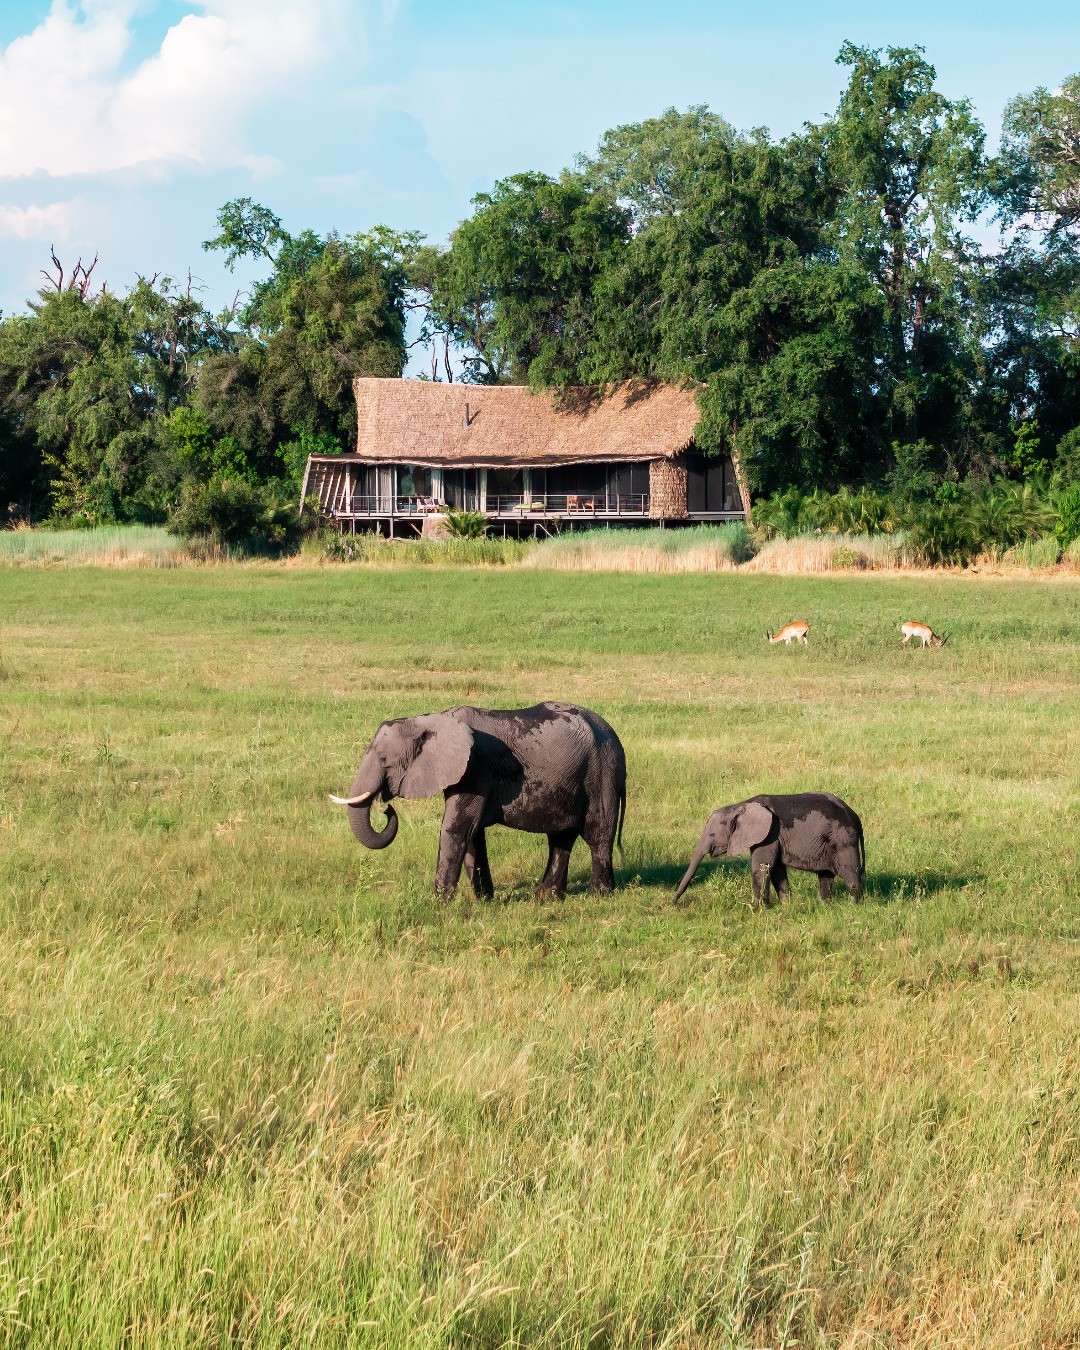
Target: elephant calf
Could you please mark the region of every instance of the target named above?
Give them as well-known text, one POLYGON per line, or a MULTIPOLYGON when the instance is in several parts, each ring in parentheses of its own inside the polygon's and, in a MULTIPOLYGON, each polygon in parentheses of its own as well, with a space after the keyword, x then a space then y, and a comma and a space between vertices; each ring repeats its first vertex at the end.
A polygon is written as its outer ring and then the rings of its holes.
POLYGON ((845 883, 853 900, 861 900, 865 879, 865 855, 862 825, 856 812, 840 798, 826 792, 785 795, 762 795, 719 809, 709 817, 688 868, 673 898, 677 901, 683 896, 704 857, 736 856, 750 850, 752 889, 755 906, 769 903, 770 882, 781 898, 788 893, 787 867, 817 873, 821 898, 829 898, 837 875, 845 883))
POLYGON ((377 799, 430 797, 442 791, 445 800, 435 881, 436 892, 447 898, 454 892, 463 865, 478 898, 494 894, 484 832, 497 824, 548 835, 548 863, 538 888, 541 894, 564 895, 571 849, 579 836, 588 844, 592 855, 591 890, 605 894, 613 889, 612 847, 621 834, 626 798, 626 768, 623 748, 614 730, 593 711, 565 703, 548 702, 522 710, 490 710, 461 706, 437 713, 383 722, 368 747, 347 798, 331 798, 347 808, 353 835, 368 848, 385 848, 395 837, 398 822, 392 805, 386 808, 387 823, 380 832, 371 823, 371 807, 377 799))

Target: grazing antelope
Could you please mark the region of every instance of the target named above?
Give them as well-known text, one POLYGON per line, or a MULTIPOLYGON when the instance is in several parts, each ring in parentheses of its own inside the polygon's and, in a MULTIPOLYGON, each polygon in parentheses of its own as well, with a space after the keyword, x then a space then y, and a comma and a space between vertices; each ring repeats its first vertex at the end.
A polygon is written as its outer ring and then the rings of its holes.
POLYGON ((902 642, 906 643, 912 638, 921 639, 921 646, 941 647, 947 640, 947 635, 941 636, 935 634, 930 626, 924 623, 915 621, 908 621, 901 624, 902 642))
POLYGON ((787 645, 793 640, 801 641, 806 646, 809 629, 809 624, 804 621, 796 621, 786 625, 774 634, 767 633, 769 643, 774 644, 782 641, 787 645))

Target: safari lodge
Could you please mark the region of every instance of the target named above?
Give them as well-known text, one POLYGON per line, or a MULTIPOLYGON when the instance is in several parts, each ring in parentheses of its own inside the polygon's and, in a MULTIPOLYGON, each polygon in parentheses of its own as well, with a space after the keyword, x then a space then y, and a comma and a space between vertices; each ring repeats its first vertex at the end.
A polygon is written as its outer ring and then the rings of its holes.
POLYGON ((536 393, 522 386, 484 386, 366 377, 355 380, 358 430, 356 452, 309 457, 302 492, 302 504, 313 498, 342 531, 377 530, 390 536, 423 533, 425 522, 453 510, 484 513, 494 530, 513 535, 549 533, 589 525, 720 522, 745 518, 749 504, 729 455, 707 456, 695 448, 694 435, 699 416, 693 391, 660 384, 621 386, 603 396, 592 390, 536 393))

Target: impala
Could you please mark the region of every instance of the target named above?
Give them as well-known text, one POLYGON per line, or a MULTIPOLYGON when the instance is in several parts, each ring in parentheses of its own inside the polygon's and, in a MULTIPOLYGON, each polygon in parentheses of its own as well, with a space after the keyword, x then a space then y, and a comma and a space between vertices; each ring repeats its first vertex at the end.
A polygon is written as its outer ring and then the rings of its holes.
POLYGON ((940 636, 934 633, 931 627, 925 623, 914 621, 908 621, 901 624, 902 642, 906 643, 912 638, 921 639, 921 646, 941 647, 946 642, 947 636, 940 636))
POLYGON ((809 624, 804 621, 796 621, 786 625, 774 634, 766 633, 770 644, 781 642, 788 644, 793 640, 801 641, 805 646, 807 642, 807 637, 809 630, 809 624))

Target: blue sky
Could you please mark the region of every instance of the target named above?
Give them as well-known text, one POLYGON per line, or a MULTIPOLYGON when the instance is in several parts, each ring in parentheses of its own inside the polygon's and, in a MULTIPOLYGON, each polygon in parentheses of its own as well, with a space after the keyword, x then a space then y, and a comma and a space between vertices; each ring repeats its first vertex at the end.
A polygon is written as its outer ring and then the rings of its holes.
POLYGON ((863 46, 923 45, 947 96, 971 98, 993 141, 1009 98, 1080 72, 1080 5, 1053 0, 1022 10, 1016 4, 918 1, 875 10, 850 2, 748 4, 633 0, 547 5, 479 0, 464 6, 433 0, 4 0, 0 19, 0 309, 18 312, 40 284, 51 243, 65 264, 99 255, 95 277, 122 291, 140 274, 193 275, 210 307, 219 308, 249 278, 229 275, 199 244, 213 232, 216 208, 230 198, 248 195, 274 209, 288 229, 357 231, 378 223, 422 230, 438 242, 469 212, 470 198, 502 176, 529 168, 556 173, 612 126, 703 102, 741 128, 762 125, 781 136, 833 110, 845 77, 834 56, 847 37, 863 46))

